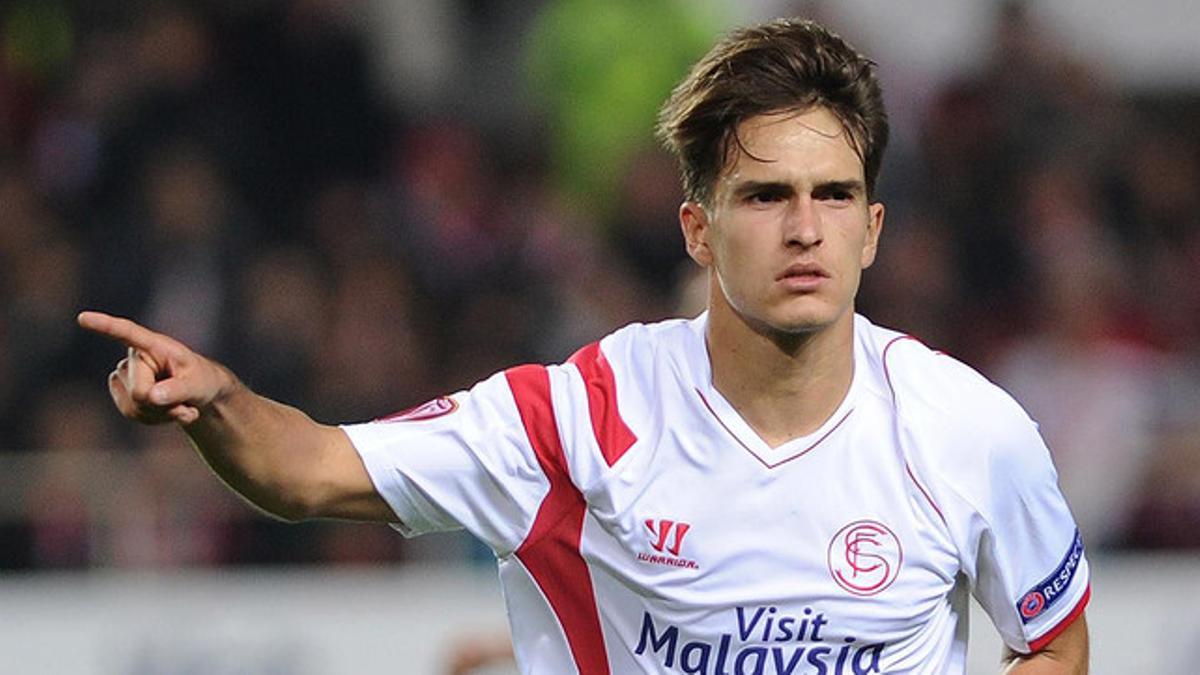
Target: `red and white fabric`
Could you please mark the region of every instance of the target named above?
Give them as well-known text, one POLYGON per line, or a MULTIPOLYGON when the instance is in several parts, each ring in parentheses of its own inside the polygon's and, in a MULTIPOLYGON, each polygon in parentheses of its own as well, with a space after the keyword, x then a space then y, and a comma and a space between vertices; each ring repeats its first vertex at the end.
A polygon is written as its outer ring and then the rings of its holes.
POLYGON ((464 527, 489 545, 497 555, 519 668, 526 674, 675 673, 962 673, 965 669, 967 598, 976 596, 1007 644, 1021 653, 1038 650, 1079 614, 1089 598, 1089 567, 1037 426, 1011 397, 963 364, 902 335, 855 316, 854 376, 846 398, 821 429, 772 449, 712 385, 701 317, 628 326, 581 350, 563 365, 515 367, 413 413, 344 427, 405 536, 464 527))

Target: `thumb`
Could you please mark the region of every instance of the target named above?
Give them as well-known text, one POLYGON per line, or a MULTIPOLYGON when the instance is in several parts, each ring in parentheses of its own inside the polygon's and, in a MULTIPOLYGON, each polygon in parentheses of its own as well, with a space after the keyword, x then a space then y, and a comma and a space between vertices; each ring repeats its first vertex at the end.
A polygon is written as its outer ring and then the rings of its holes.
POLYGON ((181 377, 176 376, 155 383, 146 394, 151 405, 162 407, 172 406, 189 402, 190 396, 186 383, 181 377))
POLYGON ((193 406, 183 404, 179 404, 171 408, 167 414, 176 422, 182 425, 188 425, 198 420, 200 416, 200 410, 193 406))

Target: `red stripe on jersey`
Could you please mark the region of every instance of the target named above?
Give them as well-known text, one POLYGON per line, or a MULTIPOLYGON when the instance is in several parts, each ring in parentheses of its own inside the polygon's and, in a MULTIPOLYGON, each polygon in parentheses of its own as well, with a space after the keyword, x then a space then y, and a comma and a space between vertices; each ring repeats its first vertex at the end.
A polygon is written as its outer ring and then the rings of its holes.
POLYGON ((1069 614, 1051 629, 1041 636, 1029 643, 1031 653, 1039 652, 1070 626, 1083 612, 1090 599, 1090 584, 1085 590, 1083 595, 1074 608, 1069 614))
MULTIPOLYGON (((903 340, 913 340, 923 345, 919 339, 909 335, 901 335, 891 340, 884 348, 881 359, 885 376, 894 404, 896 400, 896 394, 891 379, 887 359, 888 353, 892 346, 903 340)), ((922 495, 932 507, 944 524, 948 523, 942 511, 929 493, 917 478, 906 458, 902 456, 902 460, 907 473, 922 495)), ((934 352, 940 354, 942 352, 934 352)))
POLYGON ((915 475, 907 461, 905 459, 904 464, 907 473, 909 477, 924 497, 932 507, 944 524, 948 525, 946 518, 936 503, 915 475))
POLYGON ((582 348, 569 358, 569 362, 576 366, 584 380, 593 430, 602 455, 611 468, 635 442, 636 437, 621 418, 617 404, 615 378, 612 368, 600 348, 597 341, 582 348))
POLYGON ((888 353, 892 346, 903 340, 913 340, 923 345, 919 339, 910 335, 902 335, 892 339, 884 348, 881 357, 886 380, 892 395, 894 402, 896 397, 894 386, 892 384, 889 370, 887 360, 888 353))
POLYGON ((590 572, 579 550, 586 505, 582 495, 570 480, 565 455, 558 432, 551 397, 549 377, 545 367, 530 365, 511 369, 505 372, 525 430, 550 487, 539 508, 532 527, 516 554, 548 601, 563 630, 580 675, 600 675, 610 673, 590 572))

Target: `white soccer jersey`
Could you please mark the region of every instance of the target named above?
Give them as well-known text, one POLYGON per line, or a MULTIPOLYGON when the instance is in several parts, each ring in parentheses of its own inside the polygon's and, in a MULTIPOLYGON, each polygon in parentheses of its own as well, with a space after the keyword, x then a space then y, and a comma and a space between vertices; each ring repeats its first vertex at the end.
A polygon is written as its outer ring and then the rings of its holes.
POLYGON ((490 545, 497 555, 519 668, 530 674, 666 673, 751 674, 962 673, 965 667, 968 593, 974 593, 1010 648, 1035 652, 1080 614, 1089 596, 1089 573, 1079 537, 1037 427, 1011 398, 971 369, 909 338, 855 317, 854 378, 844 402, 820 430, 771 449, 712 386, 702 317, 629 326, 583 349, 562 366, 522 366, 500 373, 468 390, 375 423, 345 426, 379 492, 396 512, 405 535, 464 527, 490 545))

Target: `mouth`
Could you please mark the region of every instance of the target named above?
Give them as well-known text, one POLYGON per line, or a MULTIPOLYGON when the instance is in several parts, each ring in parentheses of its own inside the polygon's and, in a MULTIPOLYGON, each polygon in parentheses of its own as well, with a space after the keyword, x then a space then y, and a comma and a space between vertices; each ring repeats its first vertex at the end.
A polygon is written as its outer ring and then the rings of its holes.
POLYGON ((797 263, 788 267, 776 277, 776 281, 785 281, 793 279, 824 279, 830 277, 829 273, 822 267, 814 263, 797 263))
POLYGON ((811 291, 816 289, 830 278, 830 274, 822 267, 814 263, 796 263, 786 268, 776 277, 776 281, 790 290, 800 292, 811 291))

